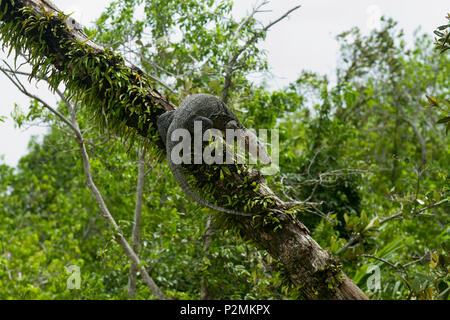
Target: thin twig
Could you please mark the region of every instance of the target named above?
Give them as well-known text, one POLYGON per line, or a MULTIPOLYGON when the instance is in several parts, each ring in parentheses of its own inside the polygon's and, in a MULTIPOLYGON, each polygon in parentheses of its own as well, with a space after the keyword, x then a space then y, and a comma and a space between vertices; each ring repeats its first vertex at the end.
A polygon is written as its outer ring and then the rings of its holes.
POLYGON ((360 256, 365 257, 366 257, 374 259, 384 263, 397 270, 403 273, 405 273, 405 271, 402 265, 394 264, 382 258, 377 257, 369 254, 363 254, 360 256))
POLYGON ((83 165, 88 186, 95 198, 103 215, 112 227, 115 233, 114 237, 115 239, 123 249, 133 264, 139 266, 144 282, 158 299, 166 300, 167 299, 166 295, 162 292, 150 276, 144 266, 142 266, 139 258, 124 237, 120 229, 105 203, 101 194, 94 182, 91 171, 90 160, 83 140, 79 129, 78 124, 74 110, 69 104, 68 106, 71 116, 72 122, 76 129, 78 138, 77 141, 82 155, 83 165))
MULTIPOLYGON (((159 299, 166 300, 167 296, 162 292, 150 276, 144 266, 141 266, 141 262, 139 258, 121 233, 120 229, 105 203, 101 194, 93 180, 90 163, 90 161, 82 134, 79 127, 74 108, 72 105, 58 89, 56 89, 57 94, 62 98, 63 97, 70 114, 71 120, 68 119, 57 110, 38 97, 28 92, 18 78, 9 74, 11 73, 4 70, 0 70, 4 73, 13 84, 23 93, 29 97, 41 102, 43 106, 53 113, 66 124, 71 128, 74 133, 81 152, 86 180, 89 188, 96 200, 102 214, 112 227, 115 233, 114 238, 121 246, 129 258, 135 265, 140 266, 140 270, 145 284, 149 287, 153 294, 159 299)), ((10 68, 12 72, 14 71, 10 68)))
MULTIPOLYGON (((133 249, 137 254, 139 251, 140 242, 141 234, 141 218, 143 203, 143 198, 145 178, 145 150, 138 150, 138 175, 136 191, 136 198, 134 220, 132 235, 132 241, 133 249)), ((139 266, 133 262, 130 268, 129 279, 129 284, 128 293, 131 298, 135 300, 136 292, 136 281, 138 268, 139 266)))
POLYGON ((438 206, 442 205, 449 202, 450 201, 449 199, 446 199, 442 200, 433 204, 427 206, 417 211, 418 214, 423 214, 421 213, 432 208, 434 208, 438 206))
POLYGON ((238 38, 239 34, 242 29, 256 14, 260 12, 260 8, 268 4, 270 2, 266 0, 265 0, 260 4, 255 6, 253 10, 238 27, 235 31, 234 34, 233 38, 236 39, 238 38))
POLYGON ((278 19, 270 23, 261 30, 253 35, 234 55, 230 57, 226 68, 226 72, 224 86, 222 92, 222 102, 227 103, 229 95, 229 91, 231 84, 232 76, 234 69, 235 64, 243 52, 249 47, 259 40, 261 36, 265 34, 270 28, 279 22, 286 18, 294 11, 302 7, 299 5, 289 10, 278 19))
POLYGON ((11 77, 9 73, 4 71, 5 70, 1 69, 0 70, 21 92, 32 99, 34 99, 39 102, 46 108, 56 115, 59 118, 67 125, 76 133, 76 129, 74 128, 72 123, 57 110, 50 106, 50 105, 40 98, 30 93, 20 82, 17 78, 15 79, 11 77))
POLYGON ((403 212, 401 211, 396 213, 395 214, 384 219, 380 221, 380 225, 381 225, 391 220, 393 220, 399 218, 403 215, 403 212))

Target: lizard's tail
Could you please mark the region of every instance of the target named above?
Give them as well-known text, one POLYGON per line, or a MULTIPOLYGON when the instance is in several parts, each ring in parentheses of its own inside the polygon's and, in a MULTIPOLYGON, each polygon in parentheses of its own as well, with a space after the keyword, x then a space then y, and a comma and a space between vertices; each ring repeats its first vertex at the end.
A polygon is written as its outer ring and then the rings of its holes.
POLYGON ((225 213, 240 216, 251 216, 258 215, 261 213, 246 213, 220 207, 209 202, 199 196, 190 186, 187 181, 183 171, 181 165, 177 165, 169 161, 170 168, 177 182, 184 192, 193 200, 206 207, 225 213))

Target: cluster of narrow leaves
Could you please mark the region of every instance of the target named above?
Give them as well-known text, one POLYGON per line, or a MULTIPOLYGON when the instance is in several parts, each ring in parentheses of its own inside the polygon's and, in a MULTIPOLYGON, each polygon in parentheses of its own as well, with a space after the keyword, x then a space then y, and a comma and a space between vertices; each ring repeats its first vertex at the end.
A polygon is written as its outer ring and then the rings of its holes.
MULTIPOLYGON (((443 53, 450 49, 450 12, 447 17, 449 23, 441 26, 433 32, 439 37, 435 39, 436 47, 439 50, 443 53)), ((433 97, 426 96, 429 102, 431 107, 437 108, 445 113, 450 114, 450 107, 450 102, 444 99, 439 100, 444 104, 447 109, 443 108, 436 98, 431 98, 433 97)), ((446 133, 448 134, 450 127, 450 115, 449 115, 436 122, 439 124, 446 124, 446 133)))
POLYGON ((93 121, 101 128, 107 128, 130 142, 140 138, 142 144, 157 151, 149 142, 158 142, 160 138, 156 129, 156 118, 164 112, 163 108, 155 103, 150 96, 151 84, 150 79, 137 69, 127 67, 122 57, 107 49, 103 50, 89 45, 87 41, 79 41, 72 36, 65 22, 69 17, 61 13, 48 13, 43 8, 41 13, 30 7, 23 7, 17 2, 3 0, 0 5, 0 40, 4 47, 8 48, 10 55, 13 50, 17 56, 21 53, 25 53, 33 68, 30 78, 47 79, 52 88, 56 88, 61 84, 65 85, 68 94, 71 98, 80 102, 89 109, 93 121))
MULTIPOLYGON (((448 110, 446 112, 445 110, 442 106, 437 100, 436 98, 433 98, 427 95, 426 97, 428 101, 431 104, 427 107, 433 107, 445 112, 449 113, 450 109, 450 103, 444 99, 440 99, 440 102, 447 107, 448 110)), ((446 127, 446 131, 447 135, 450 129, 450 116, 445 116, 445 117, 439 120, 438 120, 437 124, 447 124, 446 127)))
POLYGON ((437 49, 441 50, 442 53, 450 49, 450 13, 449 13, 446 18, 448 19, 448 24, 444 25, 438 27, 438 29, 434 31, 435 35, 439 38, 436 38, 436 45, 437 49))

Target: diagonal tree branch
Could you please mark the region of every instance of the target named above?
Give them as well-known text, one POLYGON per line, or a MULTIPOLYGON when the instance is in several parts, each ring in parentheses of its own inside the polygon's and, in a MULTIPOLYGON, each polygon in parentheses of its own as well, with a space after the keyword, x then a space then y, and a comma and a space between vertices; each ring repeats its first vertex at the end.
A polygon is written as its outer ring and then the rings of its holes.
MULTIPOLYGON (((159 288, 150 276, 133 249, 129 244, 121 232, 120 227, 118 226, 106 205, 101 194, 95 184, 92 176, 90 162, 86 147, 81 137, 77 139, 83 159, 83 165, 88 186, 95 198, 100 208, 103 215, 112 227, 115 233, 115 239, 123 249, 133 263, 142 273, 143 282, 148 286, 157 299, 167 300, 166 296, 159 288)), ((78 124, 74 110, 68 105, 71 115, 73 125, 78 129, 77 136, 81 136, 79 129, 78 124)))
MULTIPOLYGON (((132 243, 134 252, 138 253, 140 244, 141 232, 141 218, 143 203, 143 198, 145 178, 145 150, 138 150, 138 175, 136 191, 136 200, 135 207, 134 220, 132 234, 132 243)), ((128 293, 131 298, 135 300, 136 290, 136 285, 137 271, 139 270, 139 266, 134 263, 133 262, 130 268, 129 279, 129 284, 128 293)))
MULTIPOLYGON (((166 97, 153 88, 151 80, 140 69, 133 66, 126 66, 122 57, 96 44, 89 39, 74 20, 39 0, 0 0, 0 40, 14 51, 14 47, 31 55, 30 62, 33 67, 32 75, 49 77, 52 88, 57 89, 59 84, 64 83, 71 98, 78 101, 92 113, 94 123, 101 128, 108 127, 115 135, 126 137, 134 137, 155 152, 164 152, 156 126, 158 117, 166 110, 173 110, 176 106, 166 97)), ((252 188, 243 189, 244 194, 253 199, 270 199, 270 209, 272 213, 268 216, 228 218, 244 238, 252 241, 270 254, 281 263, 286 277, 302 294, 305 299, 367 299, 366 295, 343 273, 340 264, 311 237, 306 227, 292 216, 284 213, 289 207, 271 191, 264 182, 260 181, 258 189, 252 188)), ((223 181, 213 181, 216 193, 224 195, 234 195, 236 190, 227 186, 242 182, 246 179, 253 179, 246 173, 226 175, 223 181)), ((265 27, 262 32, 266 32, 271 26, 285 18, 294 8, 282 17, 265 27)), ((90 169, 88 158, 84 156, 86 169, 90 169)), ((131 260, 139 264, 134 255, 131 260)), ((241 203, 237 209, 241 209, 245 205, 241 203)), ((210 166, 201 166, 206 171, 210 166)))
MULTIPOLYGON (((93 181, 91 170, 89 157, 86 148, 84 139, 78 124, 74 108, 70 102, 66 98, 57 88, 56 92, 62 98, 70 112, 71 120, 67 118, 57 110, 41 99, 27 91, 21 82, 15 75, 11 75, 13 69, 8 71, 1 68, 0 69, 22 93, 29 97, 38 101, 47 109, 54 114, 63 122, 70 127, 74 133, 81 153, 86 177, 89 188, 96 200, 100 210, 115 232, 115 239, 123 249, 131 261, 135 271, 140 270, 142 274, 144 283, 148 286, 154 295, 159 299, 168 299, 165 295, 159 288, 149 275, 145 267, 140 266, 141 262, 136 253, 137 247, 139 240, 135 238, 140 232, 133 229, 133 240, 134 248, 132 249, 122 234, 119 227, 106 205, 101 194, 93 181)), ((142 208, 142 200, 136 199, 136 215, 139 215, 138 222, 140 219, 140 212, 142 208)), ((142 197, 143 181, 143 175, 139 174, 141 178, 138 185, 138 192, 142 197)), ((140 169, 140 173, 145 171, 145 166, 144 169, 140 169)), ((140 154, 140 161, 142 159, 141 152, 140 154)))

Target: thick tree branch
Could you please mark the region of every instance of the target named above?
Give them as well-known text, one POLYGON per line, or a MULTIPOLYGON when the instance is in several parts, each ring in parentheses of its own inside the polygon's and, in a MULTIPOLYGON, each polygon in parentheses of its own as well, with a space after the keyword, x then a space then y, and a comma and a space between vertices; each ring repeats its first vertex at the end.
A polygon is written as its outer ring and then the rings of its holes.
MULTIPOLYGON (((158 117, 166 110, 171 110, 176 107, 166 97, 152 88, 150 79, 138 68, 125 65, 123 58, 99 46, 88 39, 74 21, 40 0, 0 0, 0 38, 8 46, 26 51, 32 56, 30 61, 33 66, 33 75, 47 75, 55 89, 63 81, 71 95, 95 115, 93 120, 101 129, 106 126, 102 109, 107 116, 108 124, 115 134, 125 136, 134 132, 144 137, 140 141, 163 152, 159 136, 155 128, 158 117)), ((367 299, 363 292, 342 272, 340 264, 314 241, 303 224, 284 212, 289 207, 275 195, 262 181, 257 191, 248 191, 248 194, 257 199, 271 199, 270 217, 262 216, 253 218, 243 217, 229 217, 230 223, 235 223, 244 238, 251 240, 283 264, 286 277, 297 287, 306 299, 367 299), (266 218, 277 223, 266 223, 266 218)), ((236 190, 227 189, 227 183, 234 185, 245 177, 243 172, 240 176, 230 175, 223 180, 215 182, 216 191, 226 195, 232 195, 236 190)), ((90 188, 98 196, 99 194, 89 174, 90 170, 89 161, 84 145, 80 144, 83 154, 84 165, 90 188)), ((262 34, 276 23, 288 16, 296 7, 263 29, 262 34)), ((118 231, 117 238, 123 247, 133 251, 118 231)), ((237 59, 246 47, 230 61, 230 74, 237 59)), ((153 285, 147 274, 143 272, 144 282, 153 285)), ((260 33, 249 39, 247 46, 254 42, 260 35, 260 33)), ((139 261, 136 255, 131 255, 132 261, 139 265, 139 261)), ((104 210, 103 214, 110 219, 109 211, 104 210)), ((96 197, 100 205, 104 204, 101 198, 96 197)))

